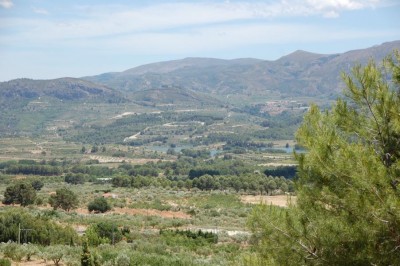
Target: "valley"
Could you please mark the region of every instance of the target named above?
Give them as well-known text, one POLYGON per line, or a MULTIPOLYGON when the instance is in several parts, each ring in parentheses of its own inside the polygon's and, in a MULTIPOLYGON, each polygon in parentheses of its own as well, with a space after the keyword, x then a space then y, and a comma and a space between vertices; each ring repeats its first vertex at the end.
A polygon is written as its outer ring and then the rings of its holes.
POLYGON ((295 179, 299 157, 309 151, 297 143, 296 132, 310 108, 317 106, 322 110, 329 111, 334 100, 341 95, 340 69, 348 71, 348 66, 358 62, 363 63, 372 57, 379 61, 394 48, 400 48, 400 42, 396 41, 365 49, 330 55, 322 55, 298 51, 274 61, 251 59, 228 60, 204 58, 194 58, 151 64, 124 71, 80 78, 62 78, 54 80, 40 80, 20 79, 0 83, 0 201, 0 255, 13 261, 13 265, 33 265, 31 259, 39 264, 80 265, 81 256, 88 253, 94 265, 246 265, 257 252, 254 247, 261 236, 251 231, 251 219, 261 207, 280 214, 297 202, 295 179))

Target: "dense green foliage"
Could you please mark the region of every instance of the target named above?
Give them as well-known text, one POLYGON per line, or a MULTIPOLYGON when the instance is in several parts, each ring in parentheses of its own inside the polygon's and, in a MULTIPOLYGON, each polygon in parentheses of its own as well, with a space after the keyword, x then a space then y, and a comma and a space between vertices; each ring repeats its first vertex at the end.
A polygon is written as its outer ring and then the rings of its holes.
POLYGON ((49 204, 55 209, 60 208, 64 210, 69 211, 72 209, 76 208, 78 204, 78 199, 74 192, 66 188, 60 188, 62 189, 57 189, 55 194, 52 194, 49 199, 49 204))
POLYGON ((321 111, 316 105, 311 108, 297 134, 298 142, 308 150, 308 154, 298 154, 298 196, 297 205, 284 210, 262 206, 254 212, 250 224, 258 241, 259 254, 266 259, 271 259, 278 265, 400 265, 400 198, 399 187, 400 159, 400 53, 384 61, 384 67, 378 67, 372 61, 364 67, 356 66, 350 75, 343 75, 347 88, 345 92, 347 99, 339 99, 330 111, 321 111))
POLYGON ((281 166, 274 168, 270 169, 266 169, 264 172, 265 175, 272 176, 282 176, 289 179, 294 178, 296 175, 296 171, 297 167, 295 166, 281 166))
POLYGON ((104 197, 98 197, 100 198, 95 198, 93 201, 88 204, 88 209, 90 212, 95 211, 93 212, 98 212, 103 213, 108 211, 111 210, 111 206, 108 202, 104 197))
POLYGON ((194 240, 199 240, 201 243, 204 239, 206 242, 213 243, 218 243, 218 235, 214 233, 210 232, 204 232, 200 230, 196 232, 195 232, 188 230, 180 230, 176 229, 178 230, 160 230, 160 235, 169 236, 181 235, 194 240))
POLYGON ((44 184, 41 180, 35 179, 36 180, 32 180, 31 184, 33 188, 37 191, 40 191, 44 185, 44 184))
POLYGON ((122 240, 122 233, 115 224, 108 222, 98 222, 98 223, 91 225, 86 231, 85 235, 87 239, 89 245, 94 246, 100 245, 105 243, 114 244, 122 240))
POLYGON ((76 243, 78 238, 75 230, 68 226, 67 227, 63 227, 44 216, 40 215, 33 215, 22 209, 8 209, 0 211, 0 242, 6 242, 11 241, 18 242, 18 235, 19 225, 21 229, 32 229, 28 231, 21 232, 21 242, 26 242, 35 243, 43 245, 64 244, 76 243))
POLYGON ((3 204, 21 204, 21 206, 26 206, 34 203, 34 202, 36 198, 36 192, 34 188, 31 183, 25 182, 21 182, 14 185, 7 187, 5 193, 4 191, 4 195, 3 204))
POLYGON ((76 184, 83 184, 85 182, 85 178, 83 174, 81 173, 75 174, 69 173, 65 175, 64 180, 66 183, 78 185, 76 184))
POLYGON ((290 180, 283 177, 277 177, 267 176, 260 174, 234 175, 220 175, 212 176, 205 173, 199 177, 195 177, 192 179, 185 177, 181 178, 172 176, 166 177, 152 177, 136 176, 132 177, 128 176, 117 176, 112 179, 113 186, 118 187, 127 187, 140 188, 153 186, 154 187, 173 187, 190 189, 193 188, 197 188, 201 190, 221 190, 232 189, 238 191, 242 190, 253 193, 263 193, 265 192, 269 194, 278 189, 284 192, 293 192, 294 188, 293 181, 290 180))
POLYGON ((1 258, 0 259, 0 266, 11 266, 11 261, 9 259, 1 258))

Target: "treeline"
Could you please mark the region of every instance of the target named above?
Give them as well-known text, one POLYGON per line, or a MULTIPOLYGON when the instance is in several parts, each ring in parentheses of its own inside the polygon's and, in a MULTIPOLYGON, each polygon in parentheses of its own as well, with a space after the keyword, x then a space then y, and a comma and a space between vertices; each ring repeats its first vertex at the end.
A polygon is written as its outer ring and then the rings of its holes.
POLYGON ((5 172, 7 174, 18 174, 33 175, 50 176, 59 175, 63 172, 61 168, 56 166, 42 165, 31 165, 18 164, 14 165, 8 166, 5 172))
POLYGON ((112 183, 114 187, 130 187, 134 188, 153 187, 167 187, 185 189, 191 189, 196 188, 200 190, 225 190, 232 189, 238 192, 243 191, 249 193, 264 193, 271 194, 287 192, 294 192, 294 181, 281 177, 266 176, 261 174, 243 175, 238 176, 234 175, 227 175, 213 176, 206 174, 192 179, 185 177, 155 177, 133 176, 116 176, 112 178, 112 183))
POLYGON ((240 148, 251 149, 253 150, 262 148, 273 147, 273 143, 258 142, 252 141, 251 136, 247 135, 243 135, 231 133, 210 133, 207 137, 203 138, 198 138, 191 140, 191 144, 196 145, 208 145, 216 143, 225 142, 225 144, 223 147, 224 150, 231 150, 236 148, 240 148))
POLYGON ((114 174, 115 170, 111 168, 103 166, 99 166, 89 165, 94 162, 90 161, 86 162, 88 165, 80 163, 71 162, 63 161, 47 161, 43 160, 38 162, 33 160, 21 160, 17 161, 8 161, 0 163, 0 169, 3 173, 8 174, 21 174, 28 175, 51 176, 57 176, 62 174, 66 174, 70 173, 75 174, 84 174, 87 176, 105 176, 114 174))
POLYGON ((151 143, 155 142, 159 142, 166 143, 168 139, 168 137, 164 136, 155 136, 157 137, 152 137, 144 139, 138 139, 126 141, 125 144, 129 145, 130 146, 140 146, 151 143))
POLYGON ((264 170, 253 166, 248 165, 239 160, 231 159, 233 160, 226 160, 219 158, 203 161, 205 160, 200 160, 190 157, 184 156, 180 156, 177 161, 171 162, 162 162, 162 161, 155 163, 152 162, 142 165, 121 164, 118 168, 113 170, 116 173, 134 176, 136 175, 151 176, 157 176, 161 174, 167 176, 190 176, 191 178, 198 177, 204 174, 221 175, 235 175, 252 173, 256 171, 264 170))
POLYGON ((117 168, 111 168, 103 166, 78 164, 70 164, 62 162, 51 162, 53 165, 42 164, 46 162, 24 161, 15 161, 2 163, 0 167, 5 173, 33 175, 54 175, 56 176, 63 175, 64 181, 71 184, 82 184, 85 182, 106 182, 109 178, 115 187, 133 187, 137 188, 153 186, 160 187, 196 188, 203 190, 233 189, 237 191, 241 190, 249 192, 270 192, 275 190, 288 191, 293 191, 293 182, 286 179, 292 179, 296 174, 296 166, 285 166, 269 169, 262 169, 248 165, 238 160, 225 160, 221 158, 203 161, 189 157, 183 156, 174 162, 152 162, 142 165, 122 164, 117 168), (42 169, 57 169, 57 171, 36 171, 42 169))
POLYGON ((297 167, 295 166, 279 166, 279 167, 268 169, 267 168, 264 172, 265 175, 272 176, 282 176, 290 179, 295 177, 297 172, 297 167))

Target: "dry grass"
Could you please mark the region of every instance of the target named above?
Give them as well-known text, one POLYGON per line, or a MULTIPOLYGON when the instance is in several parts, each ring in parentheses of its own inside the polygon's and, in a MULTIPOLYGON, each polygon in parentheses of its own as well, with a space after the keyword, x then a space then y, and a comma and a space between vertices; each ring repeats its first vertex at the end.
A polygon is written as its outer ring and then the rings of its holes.
POLYGON ((240 198, 243 203, 258 204, 262 204, 273 205, 282 207, 286 207, 290 204, 289 203, 295 204, 297 199, 296 196, 281 195, 273 196, 262 196, 260 195, 256 196, 248 195, 244 195, 246 196, 241 196, 240 198))

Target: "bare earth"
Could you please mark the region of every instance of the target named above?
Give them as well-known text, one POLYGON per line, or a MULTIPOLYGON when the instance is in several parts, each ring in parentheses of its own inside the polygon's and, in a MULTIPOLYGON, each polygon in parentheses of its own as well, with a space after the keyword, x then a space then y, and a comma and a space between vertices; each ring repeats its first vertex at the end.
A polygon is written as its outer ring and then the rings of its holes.
MULTIPOLYGON (((161 211, 153 209, 140 209, 126 208, 122 208, 114 207, 113 210, 103 214, 101 215, 108 215, 116 213, 117 214, 139 215, 152 216, 157 216, 165 218, 172 218, 189 219, 192 217, 191 216, 183 212, 177 211, 161 211)), ((74 210, 74 211, 80 214, 89 214, 89 210, 82 208, 81 208, 74 210)))
POLYGON ((244 195, 246 196, 241 196, 240 198, 243 203, 258 204, 263 203, 261 204, 273 205, 283 207, 287 207, 288 205, 289 199, 294 205, 296 202, 296 196, 281 195, 273 196, 263 196, 259 195, 255 196, 249 195, 244 195))
MULTIPOLYGON (((30 261, 12 262, 12 264, 10 265, 15 266, 23 265, 26 266, 34 266, 38 265, 42 266, 53 265, 55 264, 50 261, 47 262, 47 263, 42 260, 34 260, 34 259, 30 261)), ((65 264, 59 263, 59 265, 63 265, 65 264)))

